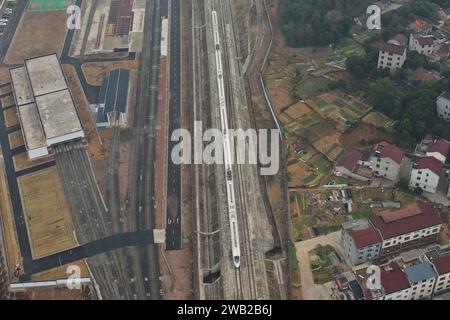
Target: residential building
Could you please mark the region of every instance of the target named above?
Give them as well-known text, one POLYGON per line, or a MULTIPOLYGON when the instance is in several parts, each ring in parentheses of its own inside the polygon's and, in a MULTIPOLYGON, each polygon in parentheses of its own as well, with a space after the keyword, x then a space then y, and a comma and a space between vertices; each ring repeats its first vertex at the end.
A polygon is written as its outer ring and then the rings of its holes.
POLYGON ((400 169, 405 155, 403 151, 399 148, 384 141, 375 146, 372 151, 370 158, 371 167, 373 172, 374 172, 375 176, 382 177, 395 182, 398 181, 399 177, 400 169))
MULTIPOLYGON (((367 264, 352 268, 353 272, 353 277, 344 272, 341 276, 350 279, 355 279, 358 283, 365 300, 408 300, 429 299, 447 292, 450 290, 450 246, 443 247, 435 245, 420 249, 415 249, 404 252, 394 258, 388 262, 378 266, 378 272, 373 269, 369 270, 367 264)), ((339 290, 344 291, 349 289, 342 286, 339 290)))
POLYGON ((407 276, 396 262, 392 262, 380 268, 380 280, 384 295, 383 296, 384 300, 411 300, 411 286, 407 276))
POLYGON ((446 7, 448 8, 444 8, 438 11, 438 15, 440 20, 445 21, 450 20, 450 7, 446 7))
POLYGON ((406 48, 392 43, 384 43, 380 45, 378 62, 377 67, 379 69, 386 69, 384 68, 390 69, 391 72, 402 67, 406 60, 406 48))
POLYGON ((437 274, 432 264, 424 260, 423 262, 409 266, 404 269, 411 287, 410 296, 410 300, 426 299, 432 296, 435 283, 436 282, 437 274))
POLYGON ((411 173, 410 184, 409 182, 410 187, 415 188, 420 187, 424 192, 435 193, 439 184, 440 178, 443 172, 443 163, 435 158, 436 157, 428 156, 423 158, 417 163, 413 164, 411 173))
POLYGON ((439 233, 441 229, 442 222, 440 216, 427 204, 424 203, 420 204, 411 204, 395 210, 386 210, 372 217, 369 221, 362 219, 345 223, 341 227, 341 244, 345 258, 351 265, 357 265, 402 251, 436 242, 439 233))
POLYGON ((419 247, 428 244, 436 242, 442 226, 442 222, 439 214, 435 212, 429 204, 423 203, 414 203, 397 210, 386 210, 376 215, 371 218, 371 223, 381 234, 383 240, 380 252, 380 256, 386 256, 415 247, 419 247))
POLYGON ((417 156, 422 157, 428 156, 433 157, 439 161, 445 163, 450 150, 450 142, 442 138, 436 137, 431 136, 433 135, 427 135, 416 148, 415 152, 417 156))
POLYGON ((418 34, 412 33, 411 32, 409 43, 409 50, 418 52, 419 53, 429 57, 433 54, 436 48, 435 42, 433 36, 423 36, 418 34))
POLYGON ((379 256, 382 240, 380 233, 366 220, 356 220, 343 224, 341 231, 341 244, 345 258, 350 263, 348 264, 357 265, 375 259, 379 256))
POLYGON ((444 91, 437 99, 437 110, 439 117, 447 121, 450 121, 450 91, 444 91))
POLYGON ((434 259, 430 259, 431 263, 433 264, 437 274, 436 284, 434 290, 434 294, 442 293, 446 291, 450 290, 450 254, 446 254, 448 255, 440 256, 434 259))
POLYGON ((355 149, 350 149, 342 156, 336 164, 335 171, 337 176, 342 176, 347 178, 351 178, 363 181, 369 181, 371 177, 371 171, 361 165, 361 162, 363 155, 361 152, 355 149))

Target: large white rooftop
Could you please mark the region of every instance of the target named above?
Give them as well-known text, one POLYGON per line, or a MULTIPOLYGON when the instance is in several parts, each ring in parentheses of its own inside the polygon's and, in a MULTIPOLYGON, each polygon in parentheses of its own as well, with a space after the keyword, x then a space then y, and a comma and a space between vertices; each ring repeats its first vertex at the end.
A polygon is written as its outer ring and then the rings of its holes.
POLYGON ((42 122, 46 138, 51 139, 78 131, 82 130, 81 124, 78 117, 69 89, 64 90, 41 96, 35 98, 41 121, 42 122))
POLYGON ((11 69, 10 72, 12 84, 14 86, 14 90, 16 98, 16 102, 18 106, 34 102, 33 94, 28 76, 25 67, 18 67, 20 68, 11 69))
POLYGON ((39 118, 38 111, 35 102, 27 105, 21 106, 18 110, 21 121, 26 147, 28 149, 35 149, 39 148, 46 147, 46 141, 39 118))
POLYGON ((26 146, 30 160, 36 156, 44 154, 44 152, 36 152, 36 149, 42 149, 63 142, 84 137, 84 132, 75 105, 56 53, 51 55, 25 60, 25 67, 12 69, 10 71, 13 89, 24 138, 26 142, 26 146))
POLYGON ((67 84, 56 53, 51 55, 26 60, 25 64, 31 84, 31 86, 35 96, 39 96, 61 90, 67 88, 67 84))

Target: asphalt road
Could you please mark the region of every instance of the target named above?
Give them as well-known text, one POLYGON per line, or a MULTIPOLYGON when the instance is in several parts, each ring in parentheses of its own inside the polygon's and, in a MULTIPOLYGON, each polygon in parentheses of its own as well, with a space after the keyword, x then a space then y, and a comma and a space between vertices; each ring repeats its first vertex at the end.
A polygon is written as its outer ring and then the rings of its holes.
MULTIPOLYGON (((180 31, 181 13, 180 9, 181 5, 181 0, 171 0, 170 43, 170 77, 169 92, 170 96, 169 105, 169 139, 173 131, 180 128, 181 104, 181 46, 180 31)), ((167 185, 167 199, 166 244, 166 250, 180 250, 182 247, 182 217, 181 204, 182 200, 181 193, 181 166, 175 164, 168 158, 167 185)), ((169 140, 168 145, 169 155, 177 143, 169 140)))
MULTIPOLYGON (((20 252, 24 260, 24 264, 26 264, 32 260, 31 248, 27 231, 23 209, 14 165, 12 151, 10 148, 8 136, 8 131, 5 124, 5 119, 3 111, 1 109, 0 116, 0 143, 3 155, 3 159, 4 163, 10 196, 15 223, 20 252)), ((1 102, 0 104, 0 108, 2 108, 1 102)))
POLYGON ((106 252, 126 247, 147 245, 154 243, 153 230, 147 230, 145 231, 141 231, 117 234, 101 239, 55 254, 29 262, 25 265, 26 277, 30 275, 52 269, 53 268, 68 264, 106 252))

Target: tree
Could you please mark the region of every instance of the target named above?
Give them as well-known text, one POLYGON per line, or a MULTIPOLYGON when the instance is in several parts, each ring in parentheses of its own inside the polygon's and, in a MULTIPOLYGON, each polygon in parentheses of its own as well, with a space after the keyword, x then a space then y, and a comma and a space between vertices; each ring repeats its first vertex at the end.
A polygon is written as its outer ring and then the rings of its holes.
POLYGON ((403 190, 409 190, 409 184, 407 179, 406 178, 402 178, 398 181, 397 186, 397 187, 403 190))
POLYGON ((401 112, 400 108, 401 108, 400 100, 395 90, 394 82, 388 77, 377 79, 375 83, 371 86, 370 99, 375 109, 388 115, 389 116, 393 116, 397 115, 401 112))

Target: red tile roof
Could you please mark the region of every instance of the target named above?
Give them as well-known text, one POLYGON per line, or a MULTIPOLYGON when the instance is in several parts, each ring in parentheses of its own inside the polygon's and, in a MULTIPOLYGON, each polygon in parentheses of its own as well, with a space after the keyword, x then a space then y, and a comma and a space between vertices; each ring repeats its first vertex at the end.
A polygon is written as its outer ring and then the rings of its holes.
POLYGON ((440 138, 433 145, 431 149, 432 152, 438 152, 446 157, 447 157, 448 154, 450 149, 450 143, 444 139, 440 138))
POLYGON ((391 39, 397 42, 401 46, 406 46, 408 42, 408 38, 403 34, 399 33, 401 34, 397 34, 391 39))
POLYGON ((426 228, 438 225, 442 223, 440 216, 435 212, 433 210, 429 204, 422 203, 418 205, 422 212, 421 214, 414 215, 397 220, 389 222, 385 222, 380 215, 374 215, 371 219, 372 224, 381 232, 383 239, 387 239, 412 232, 420 230, 426 228))
POLYGON ((433 45, 434 42, 434 38, 430 36, 425 37, 418 35, 413 35, 416 40, 418 41, 419 45, 423 47, 424 46, 429 46, 433 45))
POLYGON ((383 211, 379 214, 382 219, 385 223, 390 223, 399 220, 411 217, 422 213, 422 211, 420 207, 417 203, 413 203, 405 206, 403 208, 395 210, 387 210, 383 211))
POLYGON ((388 43, 383 43, 379 45, 380 49, 381 50, 390 53, 402 56, 405 52, 406 48, 394 44, 388 43))
POLYGON ((413 74, 413 78, 422 81, 429 81, 438 80, 439 78, 432 73, 433 72, 428 71, 423 68, 419 68, 415 70, 413 74))
POLYGON ((433 260, 432 262, 434 265, 439 275, 444 275, 442 274, 450 273, 450 255, 442 257, 433 260))
POLYGON ((380 269, 381 284, 384 289, 386 295, 406 289, 410 287, 410 284, 408 280, 407 276, 395 262, 391 262, 388 266, 389 266, 390 270, 386 270, 385 267, 380 269))
POLYGON ((376 145, 373 151, 379 153, 380 157, 384 158, 387 157, 400 164, 405 154, 401 149, 393 145, 392 145, 385 141, 383 141, 376 145))
POLYGON ((335 166, 340 167, 344 167, 350 171, 353 171, 357 164, 360 159, 362 158, 363 154, 359 151, 355 149, 350 149, 345 153, 343 157, 342 156, 335 166))
POLYGON ((353 239, 355 243, 357 248, 360 249, 377 243, 381 243, 382 239, 379 233, 375 228, 371 227, 365 229, 356 231, 350 233, 350 235, 353 239))
POLYGON ((420 161, 415 167, 414 165, 414 169, 419 170, 423 170, 428 169, 430 170, 440 177, 442 175, 443 167, 443 163, 433 157, 425 157, 420 160, 420 161))

